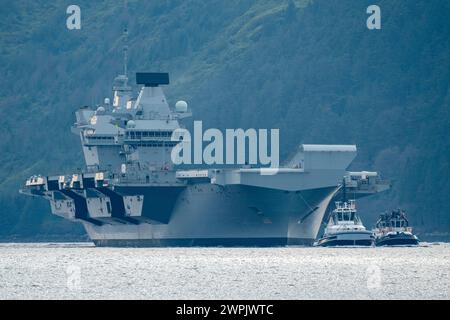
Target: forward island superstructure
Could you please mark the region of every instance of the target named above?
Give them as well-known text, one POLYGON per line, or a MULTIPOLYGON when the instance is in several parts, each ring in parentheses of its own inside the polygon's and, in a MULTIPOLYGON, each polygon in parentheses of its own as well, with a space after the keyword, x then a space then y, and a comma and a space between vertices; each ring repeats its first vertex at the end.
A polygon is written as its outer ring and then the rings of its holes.
POLYGON ((142 86, 135 100, 126 74, 116 77, 113 89, 113 100, 105 99, 103 104, 95 108, 83 107, 76 112, 76 121, 71 130, 80 137, 86 165, 85 170, 58 176, 34 176, 27 180, 21 192, 25 194, 42 197, 49 201, 52 213, 69 220, 81 222, 94 243, 99 246, 265 246, 297 244, 312 244, 316 238, 327 207, 334 197, 339 194, 344 179, 347 192, 351 192, 355 198, 372 194, 389 189, 389 183, 378 178, 377 173, 345 171, 356 156, 356 145, 301 145, 292 159, 278 169, 276 174, 265 174, 266 168, 248 166, 181 168, 174 165, 171 159, 172 148, 181 142, 172 140, 173 132, 182 127, 181 120, 192 116, 186 102, 180 101, 170 108, 161 86, 169 84, 169 75, 165 73, 136 73, 136 83, 142 86))

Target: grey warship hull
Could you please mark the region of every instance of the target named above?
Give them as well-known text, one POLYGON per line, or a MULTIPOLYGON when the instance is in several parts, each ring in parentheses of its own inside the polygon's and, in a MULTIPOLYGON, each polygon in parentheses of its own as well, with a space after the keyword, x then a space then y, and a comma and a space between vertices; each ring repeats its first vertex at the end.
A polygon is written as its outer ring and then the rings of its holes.
MULTIPOLYGON (((85 223, 86 230, 96 245, 105 246, 272 246, 295 245, 311 245, 320 226, 328 201, 336 189, 332 187, 305 191, 301 193, 281 191, 244 186, 232 186, 228 187, 214 186, 210 184, 199 184, 188 187, 179 194, 167 223, 157 222, 154 216, 150 217, 155 223, 144 223, 133 225, 96 225, 89 223, 85 223)), ((152 199, 148 198, 149 204, 153 203, 152 199)), ((152 212, 150 208, 147 212, 150 216, 152 212)))

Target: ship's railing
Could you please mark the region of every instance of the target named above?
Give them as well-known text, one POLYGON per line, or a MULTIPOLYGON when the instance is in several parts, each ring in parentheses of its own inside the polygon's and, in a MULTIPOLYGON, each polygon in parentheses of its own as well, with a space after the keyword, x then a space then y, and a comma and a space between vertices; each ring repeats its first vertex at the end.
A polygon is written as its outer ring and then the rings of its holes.
POLYGON ((86 136, 84 137, 83 138, 83 144, 86 145, 114 145, 121 144, 123 140, 122 137, 112 136, 86 136))
POLYGON ((44 177, 40 176, 33 176, 28 179, 27 179, 25 184, 27 187, 36 186, 41 186, 45 184, 45 180, 44 177))
POLYGON ((349 213, 356 212, 356 203, 354 200, 350 200, 346 202, 336 201, 335 204, 336 208, 332 211, 335 213, 349 213))
POLYGON ((186 183, 176 178, 176 171, 172 170, 166 170, 162 169, 164 170, 145 171, 125 173, 115 173, 110 175, 110 179, 116 183, 123 184, 146 184, 169 185, 183 185, 186 183))
POLYGON ((397 232, 401 231, 408 232, 412 233, 412 227, 380 227, 378 228, 377 228, 379 232, 384 234, 386 233, 393 232, 397 232))

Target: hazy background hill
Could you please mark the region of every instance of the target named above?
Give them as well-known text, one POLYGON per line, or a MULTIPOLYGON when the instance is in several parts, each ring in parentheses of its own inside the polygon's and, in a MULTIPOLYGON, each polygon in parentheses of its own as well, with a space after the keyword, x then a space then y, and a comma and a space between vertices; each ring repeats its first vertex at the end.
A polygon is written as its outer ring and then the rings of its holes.
POLYGON ((279 0, 230 0, 128 1, 128 15, 124 12, 123 1, 77 1, 82 13, 82 30, 70 32, 66 27, 66 9, 73 1, 1 1, 0 28, 0 235, 4 238, 67 238, 84 235, 80 226, 51 216, 48 202, 19 195, 18 190, 25 179, 32 174, 70 171, 83 165, 78 138, 70 133, 69 127, 74 121, 74 112, 79 106, 96 104, 111 94, 111 80, 121 69, 121 34, 128 16, 129 23, 130 71, 169 71, 172 85, 165 90, 171 103, 179 99, 187 99, 194 112, 194 119, 204 119, 204 125, 225 128, 249 127, 280 128, 282 156, 288 156, 298 143, 356 143, 360 152, 351 169, 377 170, 394 182, 391 191, 360 202, 360 211, 370 227, 379 212, 400 206, 408 210, 410 218, 420 233, 450 231, 449 177, 450 142, 450 2, 445 0, 388 0, 384 1, 348 0, 283 1, 279 0), (376 3, 382 8, 382 30, 370 31, 366 28, 366 7, 376 3))

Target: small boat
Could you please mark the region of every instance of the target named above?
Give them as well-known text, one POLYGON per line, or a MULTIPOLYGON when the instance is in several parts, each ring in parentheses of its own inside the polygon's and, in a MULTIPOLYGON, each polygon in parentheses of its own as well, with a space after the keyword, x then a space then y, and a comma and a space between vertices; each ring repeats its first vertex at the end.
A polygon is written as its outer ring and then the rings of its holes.
POLYGON ((385 213, 381 214, 376 224, 374 231, 376 239, 375 242, 376 246, 385 246, 406 245, 410 245, 410 246, 419 244, 419 240, 417 236, 413 234, 412 229, 409 224, 405 211, 398 209, 393 211, 390 213, 385 213))
POLYGON ((323 236, 316 244, 318 246, 372 246, 374 243, 374 235, 372 231, 367 231, 357 213, 355 200, 350 200, 343 202, 336 202, 336 207, 331 214, 323 236))

